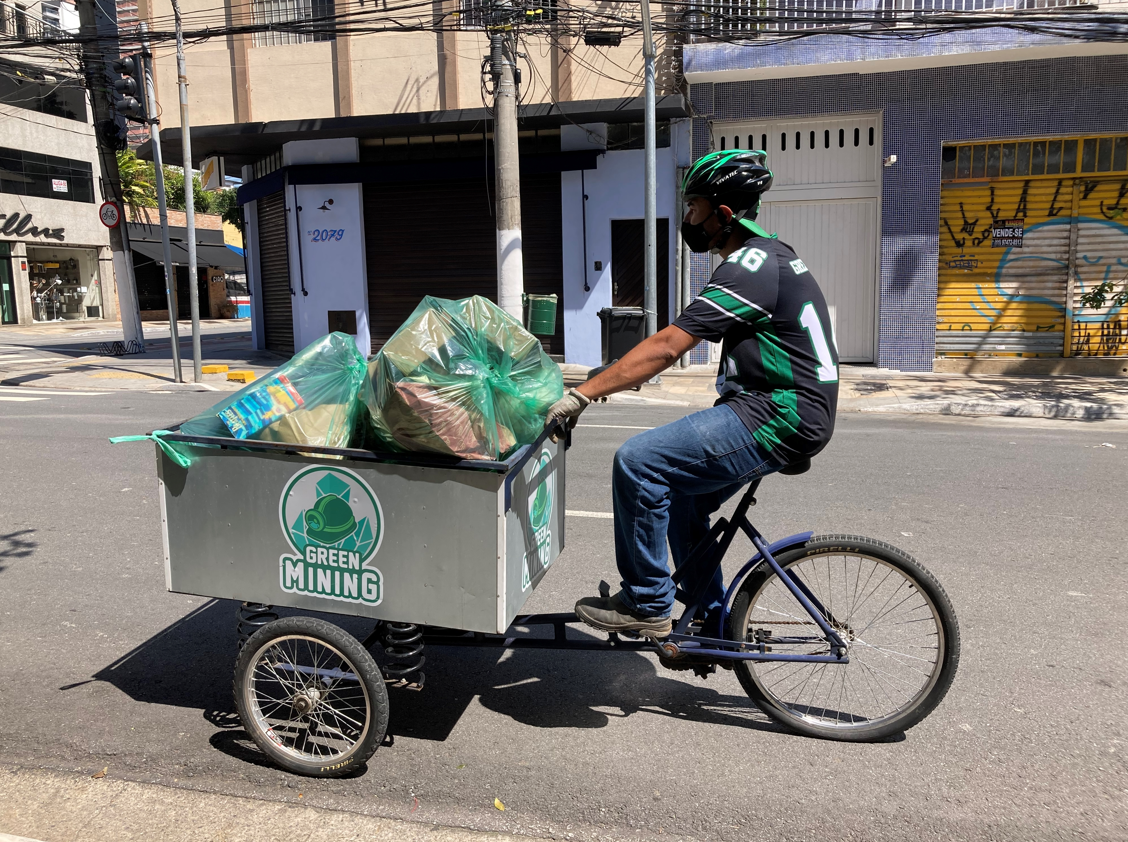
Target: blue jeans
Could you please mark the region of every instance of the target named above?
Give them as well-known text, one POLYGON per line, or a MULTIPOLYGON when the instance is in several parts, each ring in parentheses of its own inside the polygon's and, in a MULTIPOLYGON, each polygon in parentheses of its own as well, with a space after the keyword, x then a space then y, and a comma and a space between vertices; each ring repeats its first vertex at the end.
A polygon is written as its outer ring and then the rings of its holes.
MULTIPOLYGON (((615 454, 613 473, 613 499, 617 567, 622 578, 622 601, 642 615, 668 616, 673 610, 675 588, 667 563, 667 537, 676 570, 686 560, 696 543, 706 535, 710 527, 710 516, 751 480, 777 471, 785 465, 758 446, 749 430, 730 407, 721 405, 685 417, 677 421, 639 434, 628 440, 615 454)), ((724 593, 724 579, 719 568, 708 586, 702 604, 710 612, 720 606, 724 593)), ((701 582, 691 571, 681 584, 685 591, 692 594, 701 582)))

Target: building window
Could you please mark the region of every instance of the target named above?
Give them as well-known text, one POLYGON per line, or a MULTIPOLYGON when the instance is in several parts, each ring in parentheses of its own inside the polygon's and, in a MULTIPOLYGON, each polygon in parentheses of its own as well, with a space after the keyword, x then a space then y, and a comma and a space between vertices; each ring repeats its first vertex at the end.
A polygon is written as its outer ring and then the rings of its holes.
POLYGON ((254 46, 271 46, 335 40, 335 0, 253 0, 253 20, 256 25, 275 24, 280 28, 254 33, 254 46))
POLYGON ((0 147, 0 193, 92 203, 94 196, 92 165, 88 162, 50 156, 14 149, 0 147))
MULTIPOLYGON (((636 149, 643 149, 645 145, 644 130, 644 123, 620 123, 607 125, 607 147, 608 151, 636 149)), ((670 126, 669 121, 657 121, 656 126, 656 148, 666 148, 670 146, 670 126)))
POLYGON ((0 103, 85 123, 88 119, 85 93, 81 79, 52 74, 42 69, 9 62, 0 62, 0 103))

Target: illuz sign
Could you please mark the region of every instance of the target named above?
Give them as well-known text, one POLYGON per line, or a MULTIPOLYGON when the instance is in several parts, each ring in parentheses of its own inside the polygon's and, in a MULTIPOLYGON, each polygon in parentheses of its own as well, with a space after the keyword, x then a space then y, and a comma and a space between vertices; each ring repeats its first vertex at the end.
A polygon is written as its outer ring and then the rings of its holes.
POLYGON ((39 237, 61 241, 65 240, 65 228, 40 228, 34 225, 32 214, 22 214, 18 212, 11 214, 0 213, 0 235, 11 237, 39 237))

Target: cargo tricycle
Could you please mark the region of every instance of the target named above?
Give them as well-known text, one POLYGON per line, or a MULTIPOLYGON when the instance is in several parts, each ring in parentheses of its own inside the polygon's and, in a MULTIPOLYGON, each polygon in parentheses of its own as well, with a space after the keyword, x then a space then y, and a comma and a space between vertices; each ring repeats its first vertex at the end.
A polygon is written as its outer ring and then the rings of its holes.
MULTIPOLYGON (((565 545, 566 452, 571 434, 545 435, 499 462, 184 435, 174 428, 163 439, 192 451, 191 467, 183 468, 157 447, 167 589, 174 592, 239 601, 240 648, 234 675, 234 697, 242 724, 263 752, 284 769, 308 776, 335 777, 355 771, 385 742, 389 716, 388 689, 423 690, 425 646, 461 646, 655 653, 663 667, 710 676, 720 667, 733 671, 750 700, 776 721, 802 734, 845 741, 880 740, 915 725, 939 704, 952 682, 959 659, 959 629, 950 601, 936 579, 910 556, 886 543, 856 536, 799 534, 769 543, 748 519, 760 481, 750 484, 729 517, 720 517, 674 577, 683 609, 668 637, 580 634, 569 628, 580 622, 574 613, 519 614, 565 545), (716 571, 739 532, 750 538, 756 553, 730 579, 719 618, 705 618, 700 593, 687 593, 682 586, 686 570, 716 571), (368 618, 374 627, 364 640, 319 617, 276 615, 278 607, 368 618)), ((782 472, 802 473, 809 462, 782 472)))

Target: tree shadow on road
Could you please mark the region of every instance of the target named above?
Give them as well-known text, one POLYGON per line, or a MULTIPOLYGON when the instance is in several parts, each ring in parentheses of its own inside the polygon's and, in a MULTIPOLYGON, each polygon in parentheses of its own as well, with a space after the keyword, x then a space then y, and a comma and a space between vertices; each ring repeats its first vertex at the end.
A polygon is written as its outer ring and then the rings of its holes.
POLYGON ((0 573, 7 568, 6 560, 10 559, 23 558, 30 556, 38 546, 38 543, 30 538, 36 531, 32 529, 27 529, 0 535, 0 573))

